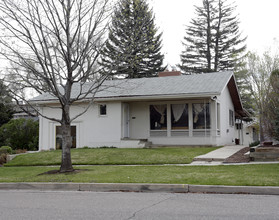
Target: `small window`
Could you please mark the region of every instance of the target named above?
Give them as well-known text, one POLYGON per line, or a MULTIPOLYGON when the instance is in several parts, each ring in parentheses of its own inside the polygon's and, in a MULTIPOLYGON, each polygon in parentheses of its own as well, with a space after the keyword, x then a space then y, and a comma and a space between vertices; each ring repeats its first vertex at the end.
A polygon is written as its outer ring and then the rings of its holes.
POLYGON ((107 106, 105 104, 101 104, 100 106, 99 104, 99 115, 102 116, 106 116, 107 114, 107 106))
POLYGON ((241 123, 237 123, 235 124, 236 126, 237 131, 238 130, 242 130, 243 126, 241 123))
POLYGON ((234 126, 234 111, 230 110, 229 111, 229 124, 230 126, 234 126))

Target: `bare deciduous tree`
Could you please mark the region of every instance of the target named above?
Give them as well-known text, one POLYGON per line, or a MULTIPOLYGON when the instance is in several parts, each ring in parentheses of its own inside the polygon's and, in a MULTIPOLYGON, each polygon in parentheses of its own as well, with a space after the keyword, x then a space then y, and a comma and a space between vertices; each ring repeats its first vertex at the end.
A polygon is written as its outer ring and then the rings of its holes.
POLYGON ((266 51, 263 56, 259 56, 254 53, 249 53, 247 56, 245 70, 246 74, 242 77, 247 86, 248 85, 247 89, 251 96, 253 100, 253 104, 254 104, 258 112, 259 119, 260 125, 260 138, 261 142, 266 141, 267 138, 270 138, 270 130, 272 126, 272 120, 275 120, 271 116, 270 108, 272 103, 271 95, 273 91, 272 87, 271 74, 273 71, 279 69, 279 58, 278 53, 274 54, 270 51, 266 51))
POLYGON ((106 75, 100 75, 96 69, 96 65, 100 50, 102 46, 101 42, 107 27, 108 18, 110 6, 108 0, 1 0, 0 7, 0 21, 1 29, 3 33, 0 37, 1 53, 12 65, 9 72, 9 77, 13 79, 10 87, 15 99, 29 101, 17 91, 35 90, 38 94, 49 93, 59 101, 59 107, 62 111, 62 118, 50 118, 40 112, 41 116, 53 121, 60 122, 62 129, 62 159, 60 172, 68 172, 73 171, 70 149, 72 144, 71 139, 71 122, 87 110, 89 106, 77 115, 70 117, 70 107, 76 102, 87 98, 92 102, 96 91, 105 79, 106 75), (73 95, 72 89, 75 84, 81 85, 78 94, 73 95), (89 78, 95 81, 83 89, 84 84, 89 78), (16 90, 12 89, 14 86, 16 90))

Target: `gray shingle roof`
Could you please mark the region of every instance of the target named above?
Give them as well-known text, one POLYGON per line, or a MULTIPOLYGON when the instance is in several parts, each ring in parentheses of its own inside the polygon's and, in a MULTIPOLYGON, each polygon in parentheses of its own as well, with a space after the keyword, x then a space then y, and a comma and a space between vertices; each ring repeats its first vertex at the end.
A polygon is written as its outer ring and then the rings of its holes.
MULTIPOLYGON (((101 87, 100 91, 96 92, 95 98, 113 98, 126 97, 149 96, 154 96, 183 95, 188 96, 195 94, 195 95, 210 94, 220 94, 227 84, 233 75, 233 72, 216 72, 214 73, 201 74, 193 75, 187 75, 164 77, 145 78, 133 79, 113 80, 109 80, 105 81, 101 87)), ((55 98, 49 94, 45 93, 32 99, 32 101, 38 101, 55 100, 55 98)), ((72 97, 76 97, 80 90, 80 85, 74 85, 72 92, 72 97)), ((87 83, 83 85, 82 91, 88 91, 88 89, 92 83, 87 83)))

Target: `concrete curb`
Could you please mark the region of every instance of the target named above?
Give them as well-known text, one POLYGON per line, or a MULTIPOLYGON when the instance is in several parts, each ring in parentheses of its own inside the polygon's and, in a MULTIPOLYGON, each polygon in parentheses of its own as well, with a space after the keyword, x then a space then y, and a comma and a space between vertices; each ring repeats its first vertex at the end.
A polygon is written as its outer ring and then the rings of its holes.
POLYGON ((50 191, 81 191, 104 192, 154 192, 177 193, 207 193, 230 194, 244 194, 267 195, 279 195, 279 187, 273 187, 241 186, 201 185, 175 184, 125 184, 103 183, 0 183, 0 190, 27 190, 50 191))
POLYGON ((188 184, 125 184, 103 183, 0 183, 0 190, 28 190, 51 191, 83 191, 106 192, 115 192, 119 191, 126 192, 155 192, 178 193, 188 193, 189 189, 188 184))
POLYGON ((229 194, 246 194, 265 195, 279 195, 279 187, 275 187, 249 186, 231 186, 211 185, 189 185, 189 193, 210 193, 229 194))

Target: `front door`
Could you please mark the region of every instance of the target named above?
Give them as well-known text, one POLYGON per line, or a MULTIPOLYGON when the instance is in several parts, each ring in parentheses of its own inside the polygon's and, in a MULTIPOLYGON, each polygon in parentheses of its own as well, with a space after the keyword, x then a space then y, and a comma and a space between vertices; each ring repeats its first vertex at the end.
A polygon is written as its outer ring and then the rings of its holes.
POLYGON ((129 138, 129 104, 127 103, 123 103, 123 138, 129 138))

